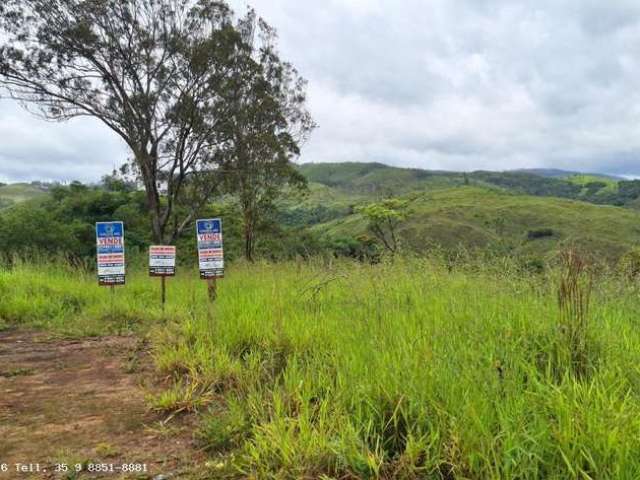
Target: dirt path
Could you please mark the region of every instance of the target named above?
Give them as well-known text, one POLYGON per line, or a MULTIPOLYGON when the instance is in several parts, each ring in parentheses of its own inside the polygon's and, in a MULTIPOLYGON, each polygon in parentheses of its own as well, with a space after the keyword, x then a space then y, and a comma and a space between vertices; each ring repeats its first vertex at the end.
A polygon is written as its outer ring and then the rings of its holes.
POLYGON ((18 332, 0 332, 0 480, 27 479, 127 478, 146 479, 195 479, 195 465, 201 458, 191 439, 192 429, 188 419, 174 419, 164 424, 163 418, 148 411, 144 401, 149 387, 144 385, 145 379, 151 378, 148 356, 143 345, 134 337, 106 337, 98 339, 68 340, 51 340, 42 334, 18 332), (122 464, 131 465, 133 470, 147 470, 140 472, 122 472, 122 464), (56 464, 66 464, 69 471, 56 473, 56 464), (32 471, 19 472, 16 463, 33 464, 22 468, 32 471), (89 472, 89 468, 108 469, 106 473, 89 472), (83 464, 81 473, 75 474, 76 464, 83 464))

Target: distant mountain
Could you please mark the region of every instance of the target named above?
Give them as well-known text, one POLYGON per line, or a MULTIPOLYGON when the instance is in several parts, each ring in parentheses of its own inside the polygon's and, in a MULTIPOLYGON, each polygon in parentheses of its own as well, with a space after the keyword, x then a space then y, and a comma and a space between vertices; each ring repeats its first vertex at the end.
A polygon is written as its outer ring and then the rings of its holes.
POLYGON ((560 169, 544 168, 531 168, 529 169, 521 169, 509 170, 509 172, 518 172, 531 174, 549 178, 567 178, 573 176, 579 176, 586 175, 592 177, 599 177, 605 179, 620 181, 626 178, 607 174, 597 173, 589 173, 574 171, 569 171, 560 169))
POLYGON ((409 168, 394 167, 378 163, 348 163, 304 164, 299 166, 300 171, 310 181, 334 188, 350 195, 356 195, 378 198, 405 194, 410 192, 469 185, 503 189, 512 193, 538 196, 566 198, 600 204, 637 206, 640 202, 640 181, 630 181, 609 175, 591 174, 555 169, 533 169, 502 171, 482 171, 466 172, 434 171, 409 168))

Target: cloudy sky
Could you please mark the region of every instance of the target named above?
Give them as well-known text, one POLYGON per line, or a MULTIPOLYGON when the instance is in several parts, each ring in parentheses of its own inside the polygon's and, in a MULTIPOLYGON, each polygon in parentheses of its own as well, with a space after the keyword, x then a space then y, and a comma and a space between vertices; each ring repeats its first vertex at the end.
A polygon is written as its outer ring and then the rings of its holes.
MULTIPOLYGON (((640 0, 318 0, 252 0, 251 5, 279 31, 281 55, 294 63, 309 82, 309 107, 319 127, 304 148, 301 162, 378 161, 394 165, 436 169, 461 170, 549 167, 640 176, 640 0)), ((127 151, 117 138, 96 122, 84 119, 65 124, 51 124, 32 117, 8 100, 0 100, 0 180, 57 179, 95 180, 127 158, 127 151)), ((247 2, 234 0, 231 5, 242 13, 247 2)))

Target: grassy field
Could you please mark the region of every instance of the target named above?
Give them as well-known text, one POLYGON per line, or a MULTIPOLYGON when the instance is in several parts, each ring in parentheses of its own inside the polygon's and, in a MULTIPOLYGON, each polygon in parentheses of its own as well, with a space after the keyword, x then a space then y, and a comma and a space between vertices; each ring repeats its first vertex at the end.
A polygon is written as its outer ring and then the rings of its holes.
MULTIPOLYGON (((560 270, 536 276, 525 275, 508 263, 489 266, 478 264, 452 270, 436 259, 414 259, 371 265, 348 262, 324 262, 234 265, 219 285, 219 297, 213 305, 206 300, 206 288, 193 272, 183 271, 169 282, 167 311, 160 309, 158 283, 141 272, 130 275, 127 286, 112 292, 97 287, 92 274, 56 265, 35 266, 20 263, 0 272, 0 318, 5 327, 16 325, 70 335, 136 332, 151 339, 158 373, 173 378, 173 386, 149 401, 152 407, 170 412, 197 411, 201 418, 197 436, 212 458, 206 465, 213 478, 473 478, 638 478, 640 474, 640 332, 637 325, 640 303, 636 284, 601 272, 594 279, 590 310, 580 317, 581 333, 576 344, 572 310, 557 307, 560 270)), ((587 289, 583 280, 577 287, 583 294, 587 289)))

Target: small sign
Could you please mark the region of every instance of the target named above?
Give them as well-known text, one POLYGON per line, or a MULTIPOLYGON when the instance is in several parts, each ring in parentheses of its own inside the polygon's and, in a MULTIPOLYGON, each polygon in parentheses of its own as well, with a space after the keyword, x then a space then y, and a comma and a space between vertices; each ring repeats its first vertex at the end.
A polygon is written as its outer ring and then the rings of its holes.
POLYGON ((175 276, 176 252, 176 246, 150 246, 149 251, 149 272, 151 276, 175 276))
POLYGON ((220 278, 224 276, 224 259, 223 254, 222 223, 220 218, 213 219, 202 219, 196 221, 196 227, 197 239, 199 262, 200 278, 205 279, 220 278))
POLYGON ((176 246, 150 246, 149 251, 149 272, 150 276, 175 276, 176 254, 176 246))
POLYGON ((97 266, 99 285, 106 286, 122 285, 125 284, 125 263, 124 240, 124 229, 123 222, 98 222, 96 226, 97 250, 97 266))

